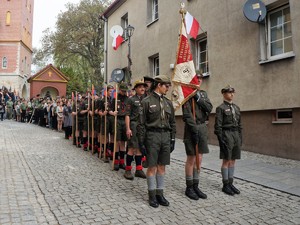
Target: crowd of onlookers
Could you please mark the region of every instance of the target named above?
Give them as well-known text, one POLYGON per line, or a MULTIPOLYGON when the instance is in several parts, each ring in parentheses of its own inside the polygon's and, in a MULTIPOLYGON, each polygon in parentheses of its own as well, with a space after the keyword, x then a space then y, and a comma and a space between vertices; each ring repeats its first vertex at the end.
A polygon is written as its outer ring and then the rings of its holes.
POLYGON ((68 139, 72 134, 72 100, 62 97, 57 97, 55 100, 50 97, 46 97, 42 98, 38 95, 31 99, 26 99, 15 96, 13 92, 8 92, 10 91, 0 89, 0 121, 3 121, 4 119, 11 120, 15 120, 19 122, 36 124, 40 126, 49 128, 60 132, 65 131, 65 138, 68 139))

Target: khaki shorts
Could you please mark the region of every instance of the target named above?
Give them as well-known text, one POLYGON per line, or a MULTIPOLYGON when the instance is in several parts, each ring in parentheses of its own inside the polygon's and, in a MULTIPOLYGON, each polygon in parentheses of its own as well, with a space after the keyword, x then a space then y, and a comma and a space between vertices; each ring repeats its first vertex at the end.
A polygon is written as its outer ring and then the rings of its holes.
POLYGON ((127 143, 129 148, 133 148, 135 149, 139 148, 139 146, 136 131, 137 122, 131 122, 130 124, 130 128, 132 132, 132 135, 130 139, 128 139, 127 143))
POLYGON ((127 141, 126 130, 125 117, 121 117, 123 118, 118 118, 117 121, 117 141, 127 141))
POLYGON ((227 149, 226 153, 225 150, 221 151, 220 152, 220 159, 231 160, 240 159, 241 157, 241 140, 239 132, 237 131, 224 130, 222 133, 222 138, 226 144, 227 149))
MULTIPOLYGON (((200 154, 204 154, 209 153, 208 142, 208 134, 207 127, 205 123, 198 125, 199 134, 198 139, 199 141, 198 146, 198 150, 200 154)), ((194 156, 196 155, 196 151, 195 146, 192 141, 192 134, 191 129, 187 126, 185 126, 184 142, 185 146, 186 154, 189 156, 194 156)))
POLYGON ((148 167, 153 167, 159 165, 169 165, 170 163, 170 132, 168 131, 155 132, 153 131, 147 131, 146 134, 145 141, 146 153, 148 167))

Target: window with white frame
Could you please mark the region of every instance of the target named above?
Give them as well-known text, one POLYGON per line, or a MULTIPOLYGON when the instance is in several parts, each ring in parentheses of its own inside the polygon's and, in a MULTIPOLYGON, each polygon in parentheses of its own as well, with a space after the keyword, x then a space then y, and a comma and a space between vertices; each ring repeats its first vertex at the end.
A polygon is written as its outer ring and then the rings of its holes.
POLYGON ((159 19, 158 18, 158 0, 152 0, 152 21, 159 19))
POLYGON ((128 13, 125 14, 125 15, 121 17, 121 26, 123 29, 123 36, 124 40, 127 40, 128 36, 127 38, 127 33, 125 29, 127 28, 128 24, 128 13))
POLYGON ((159 53, 155 54, 149 57, 148 60, 149 58, 149 63, 150 69, 149 71, 151 76, 153 77, 159 75, 159 54, 157 54, 159 53))
POLYGON ((158 56, 154 58, 153 59, 153 75, 155 76, 159 75, 159 57, 158 56))
POLYGON ((7 65, 8 61, 7 63, 7 57, 3 57, 2 60, 2 67, 3 69, 7 69, 7 65))
POLYGON ((279 109, 275 111, 275 116, 273 120, 273 123, 292 123, 293 115, 292 109, 279 109))
POLYGON ((260 64, 291 57, 294 57, 295 55, 293 51, 292 28, 292 21, 289 2, 288 0, 279 0, 267 6, 267 14, 265 23, 260 25, 260 50, 261 54, 260 64))
POLYGON ((273 11, 268 14, 268 18, 269 24, 268 28, 269 34, 269 51, 270 57, 286 53, 291 52, 293 51, 292 42, 292 35, 291 22, 290 9, 289 5, 283 7, 273 11))
POLYGON ((158 20, 158 0, 147 0, 147 21, 148 25, 149 25, 158 20))
POLYGON ((207 38, 202 38, 196 42, 197 47, 196 48, 197 54, 196 52, 197 58, 197 63, 196 68, 200 70, 200 72, 204 74, 205 75, 209 75, 208 58, 208 57, 207 38))

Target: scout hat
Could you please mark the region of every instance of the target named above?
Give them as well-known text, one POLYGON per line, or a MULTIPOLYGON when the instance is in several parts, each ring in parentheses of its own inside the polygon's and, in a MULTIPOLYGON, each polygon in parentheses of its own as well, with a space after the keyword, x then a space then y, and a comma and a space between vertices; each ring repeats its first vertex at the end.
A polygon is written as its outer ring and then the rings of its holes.
POLYGON ((148 81, 153 82, 153 78, 148 76, 144 76, 143 79, 144 77, 144 82, 148 81))
POLYGON ((133 89, 133 90, 137 87, 141 85, 144 85, 142 86, 147 87, 147 84, 141 80, 137 80, 134 82, 133 89))
POLYGON ((171 81, 169 77, 165 75, 159 75, 154 77, 154 81, 155 81, 162 84, 171 84, 171 81))
POLYGON ((119 86, 119 90, 123 91, 127 91, 128 89, 128 87, 126 83, 121 83, 119 86))
POLYGON ((234 93, 235 91, 236 90, 232 87, 230 87, 232 86, 228 84, 228 85, 225 86, 225 87, 221 89, 221 93, 223 94, 224 93, 229 93, 227 92, 231 93, 234 93))

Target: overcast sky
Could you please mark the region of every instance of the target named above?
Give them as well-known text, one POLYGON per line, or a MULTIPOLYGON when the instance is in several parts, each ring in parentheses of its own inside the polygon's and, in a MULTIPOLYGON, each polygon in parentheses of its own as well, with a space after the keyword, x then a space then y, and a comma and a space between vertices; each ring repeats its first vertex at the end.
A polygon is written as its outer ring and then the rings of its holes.
POLYGON ((42 33, 45 29, 50 28, 53 30, 55 29, 55 25, 57 18, 58 14, 66 10, 65 5, 68 2, 77 4, 81 1, 79 0, 35 0, 34 3, 34 8, 33 29, 33 47, 41 47, 41 45, 40 41, 42 37, 42 33))

